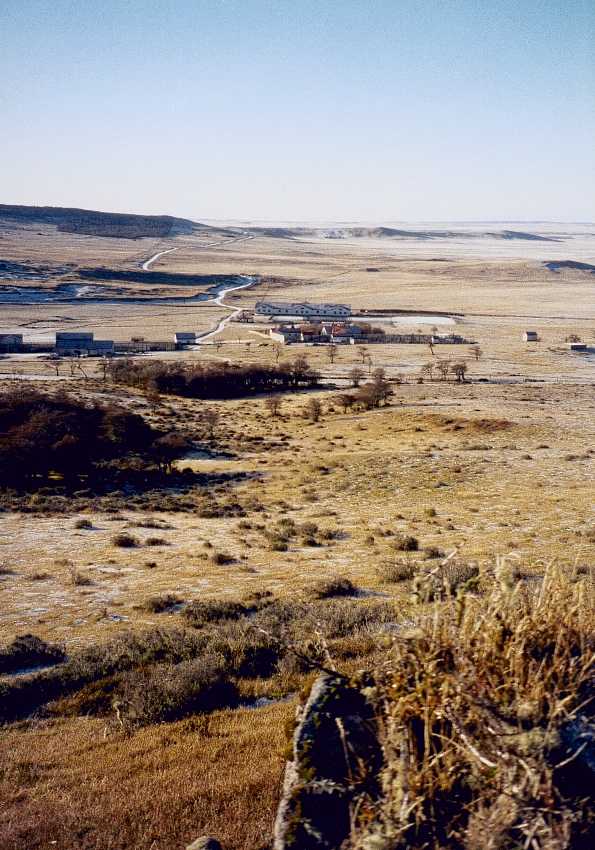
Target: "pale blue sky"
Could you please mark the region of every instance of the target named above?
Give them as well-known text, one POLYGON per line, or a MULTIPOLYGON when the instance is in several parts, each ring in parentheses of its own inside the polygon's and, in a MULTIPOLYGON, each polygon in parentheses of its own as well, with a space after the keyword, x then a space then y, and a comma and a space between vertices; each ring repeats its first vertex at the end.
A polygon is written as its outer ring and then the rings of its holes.
POLYGON ((0 0, 1 201, 186 215, 195 218, 233 218, 281 220, 595 220, 595 5, 589 0, 396 0, 315 2, 304 0, 0 0))

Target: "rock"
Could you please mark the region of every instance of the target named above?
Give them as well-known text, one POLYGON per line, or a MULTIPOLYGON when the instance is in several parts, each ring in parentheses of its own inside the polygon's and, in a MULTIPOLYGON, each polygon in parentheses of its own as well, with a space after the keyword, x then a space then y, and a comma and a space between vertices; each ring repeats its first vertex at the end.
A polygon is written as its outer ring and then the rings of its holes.
POLYGON ((355 797, 366 794, 371 797, 378 795, 377 778, 382 760, 382 753, 376 734, 376 726, 371 706, 360 689, 351 685, 344 676, 324 673, 316 680, 306 704, 298 713, 293 745, 293 759, 286 767, 283 792, 275 823, 274 850, 327 850, 340 847, 350 831, 351 805, 355 797))
POLYGON ((223 850, 218 840, 210 836, 201 836, 185 848, 188 850, 223 850))

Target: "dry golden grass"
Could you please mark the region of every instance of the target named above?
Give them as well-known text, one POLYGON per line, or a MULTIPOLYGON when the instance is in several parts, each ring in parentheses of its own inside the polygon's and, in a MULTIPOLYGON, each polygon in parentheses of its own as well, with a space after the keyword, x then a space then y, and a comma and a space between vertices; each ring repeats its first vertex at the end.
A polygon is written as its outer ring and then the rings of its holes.
POLYGON ((105 721, 84 718, 36 724, 27 729, 14 728, 0 732, 0 807, 3 813, 0 829, 0 846, 5 850, 48 848, 55 841, 62 850, 126 850, 137 848, 164 850, 184 845, 203 833, 216 834, 228 850, 250 850, 265 845, 271 833, 282 769, 285 740, 284 726, 296 708, 288 702, 257 710, 222 711, 163 726, 153 726, 128 737, 112 730, 105 734, 105 721))

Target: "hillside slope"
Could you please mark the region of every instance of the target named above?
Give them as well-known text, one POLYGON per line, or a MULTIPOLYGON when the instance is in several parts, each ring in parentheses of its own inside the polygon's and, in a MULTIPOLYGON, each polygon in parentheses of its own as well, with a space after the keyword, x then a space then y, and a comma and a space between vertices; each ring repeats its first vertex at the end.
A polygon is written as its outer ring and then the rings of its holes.
POLYGON ((196 228, 206 227, 196 224, 190 220, 168 216, 157 216, 120 213, 111 213, 73 208, 24 206, 0 204, 0 222, 23 224, 41 223, 55 225, 59 231, 104 237, 130 238, 175 236, 184 233, 191 233, 196 228))

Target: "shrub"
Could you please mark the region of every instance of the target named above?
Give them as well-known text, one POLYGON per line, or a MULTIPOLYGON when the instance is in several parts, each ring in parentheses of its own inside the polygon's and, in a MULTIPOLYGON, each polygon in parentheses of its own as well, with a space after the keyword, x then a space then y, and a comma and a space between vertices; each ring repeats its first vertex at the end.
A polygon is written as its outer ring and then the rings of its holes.
POLYGON ((376 572, 379 580, 384 583, 397 583, 407 581, 413 578, 415 573, 414 565, 404 562, 386 562, 376 567, 376 572))
POLYGON ((163 595, 150 598, 145 604, 145 609, 152 613, 162 613, 170 610, 178 605, 182 604, 184 600, 173 594, 165 594, 163 595))
POLYGON ((208 600, 206 601, 194 601, 187 606, 184 611, 184 617, 188 620, 190 624, 196 627, 226 619, 237 619, 256 609, 252 606, 249 606, 241 602, 224 600, 208 600))
POLYGON ((112 538, 112 544, 117 547, 124 548, 134 548, 139 545, 139 541, 132 535, 126 532, 122 532, 115 534, 112 538))
POLYGON ((164 546, 169 545, 168 541, 163 538, 154 536, 156 537, 150 536, 145 541, 145 545, 150 546, 164 546))
POLYGON ((8 674, 13 673, 20 669, 25 669, 48 665, 54 665, 64 661, 66 656, 62 648, 57 645, 48 643, 33 634, 28 633, 17 637, 9 644, 0 648, 0 674, 8 674))
POLYGON ((391 545, 398 551, 417 551, 419 548, 419 542, 415 537, 403 534, 397 534, 391 545))
POLYGON ((199 658, 173 665, 157 665, 151 668, 135 671, 126 675, 117 690, 115 698, 121 715, 130 725, 139 726, 160 722, 176 720, 194 713, 211 711, 237 702, 237 687, 229 681, 224 672, 225 660, 222 656, 206 655, 199 658))
POLYGON ((89 586, 93 584, 93 582, 89 575, 73 567, 69 568, 69 575, 71 583, 75 586, 83 587, 84 586, 89 586))
POLYGON ((459 589, 464 588, 469 590, 474 589, 478 586, 479 576, 478 566, 452 561, 433 569, 427 569, 416 575, 413 587, 414 598, 420 602, 429 602, 435 599, 442 599, 455 595, 459 589))
POLYGON ((324 599, 333 597, 354 595, 356 592, 356 588, 348 578, 338 576, 333 578, 321 580, 315 584, 310 589, 310 596, 315 599, 324 599))
POLYGON ((88 519, 80 519, 75 522, 75 529, 92 529, 94 524, 88 519))
POLYGON ((425 557, 429 560, 433 559, 444 558, 444 552, 440 548, 433 546, 425 547, 424 552, 425 557))
POLYGON ((0 722, 8 722, 28 715, 49 701, 74 692, 86 685, 129 669, 154 663, 176 663, 193 658, 205 651, 207 639, 193 630, 186 631, 176 629, 166 630, 156 629, 122 634, 110 642, 87 647, 73 654, 64 664, 9 683, 0 683, 0 722))
POLYGON ((213 564, 218 565, 226 565, 234 563, 235 559, 233 556, 227 553, 219 552, 214 552, 211 556, 211 560, 213 564))

